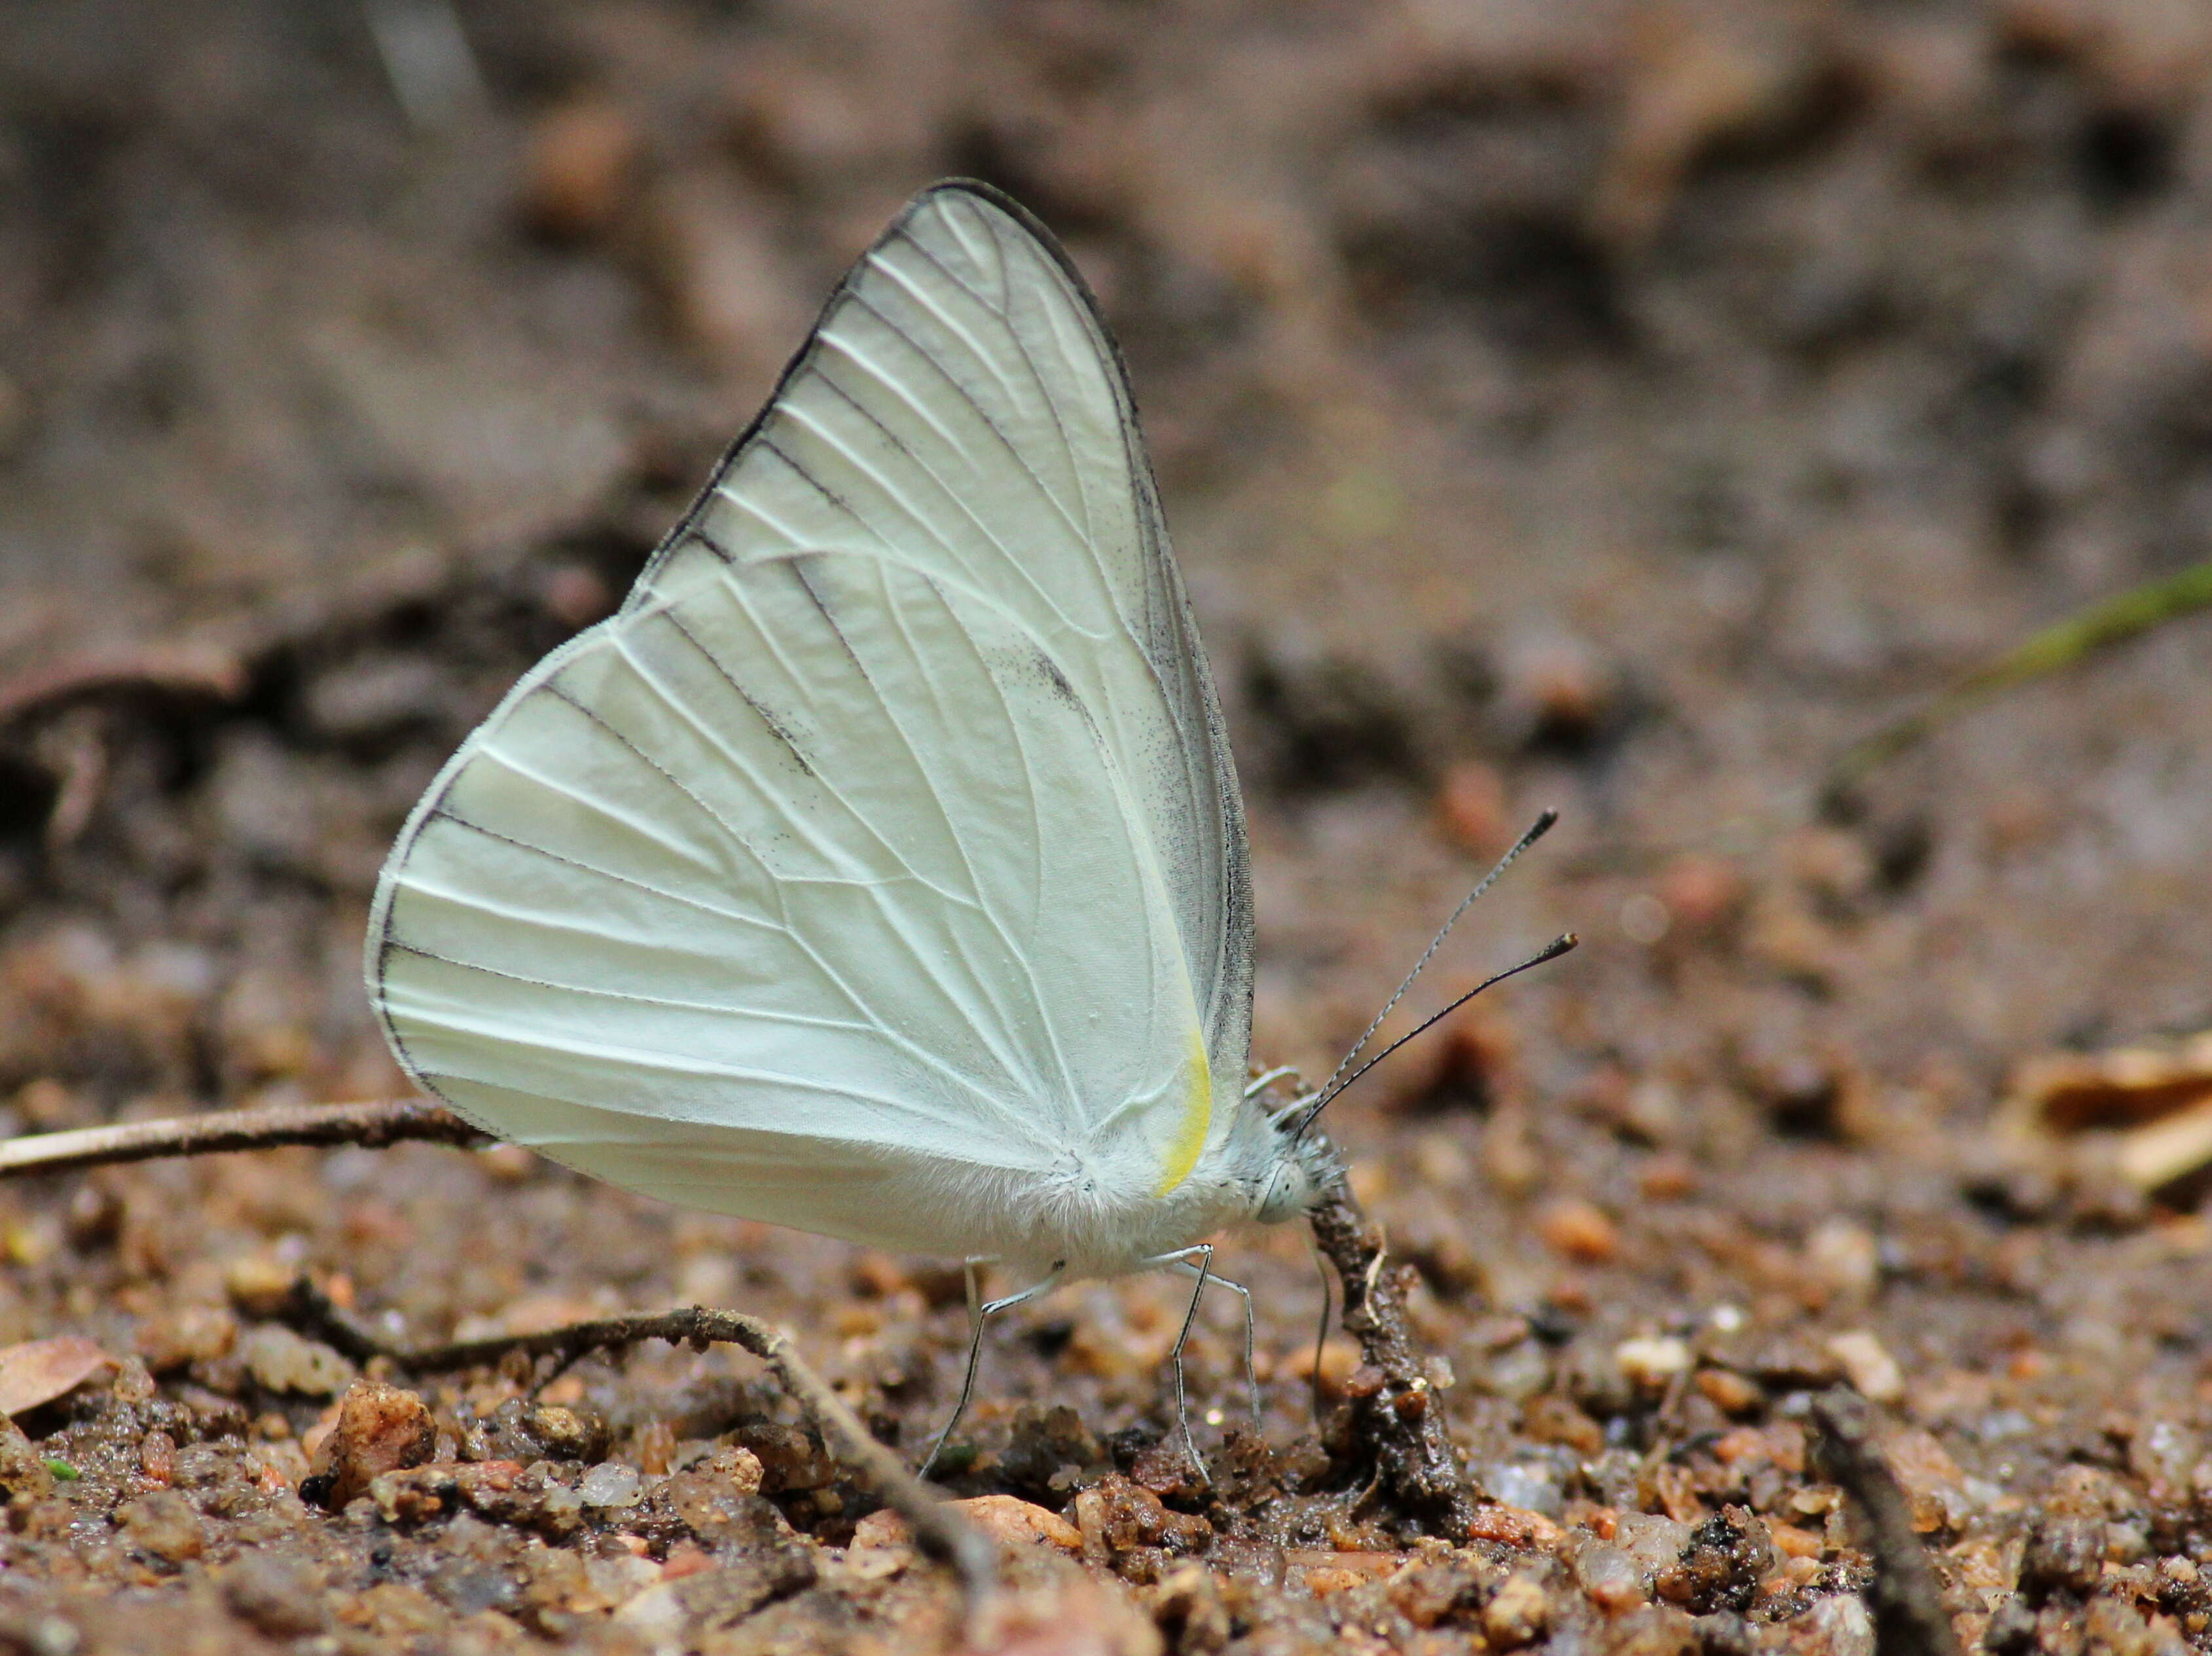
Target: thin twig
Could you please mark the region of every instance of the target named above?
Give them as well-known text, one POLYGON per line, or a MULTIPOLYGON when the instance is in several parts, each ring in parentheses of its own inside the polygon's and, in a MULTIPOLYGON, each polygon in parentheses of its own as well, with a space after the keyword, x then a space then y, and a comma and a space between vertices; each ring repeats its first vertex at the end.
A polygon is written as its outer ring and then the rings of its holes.
POLYGON ((736 1344, 767 1363, 787 1392, 891 1508, 904 1517, 922 1550, 955 1567, 972 1597, 987 1593, 996 1577, 997 1553, 987 1537, 953 1513, 866 1429, 843 1399, 804 1361, 787 1333, 770 1324, 732 1312, 693 1307, 656 1315, 608 1318, 514 1339, 475 1340, 392 1355, 399 1367, 420 1373, 443 1373, 495 1361, 509 1349, 571 1361, 586 1353, 657 1338, 672 1343, 723 1342, 736 1344))
POLYGON ((1822 800, 1832 804, 1847 800, 1856 785, 1877 767, 1921 742, 1953 718, 2002 691, 2075 663, 2195 610, 2212 607, 2212 561, 2137 587, 2091 606, 2036 633, 1972 671, 1926 704, 1855 743, 1832 765, 1822 790, 1822 800))
POLYGON ((665 1312, 586 1321, 527 1335, 481 1338, 412 1349, 391 1345, 360 1327, 302 1278, 284 1310, 285 1319, 361 1363, 380 1358, 404 1372, 428 1375, 492 1366, 515 1354, 536 1361, 550 1356, 562 1367, 592 1353, 658 1339, 673 1344, 732 1343, 762 1359, 844 1462, 858 1470, 887 1506, 904 1518, 921 1550, 956 1568, 973 1604, 988 1593, 997 1578, 997 1551, 984 1535, 954 1513, 866 1429, 848 1404, 802 1358, 787 1333, 772 1324, 732 1311, 691 1307, 665 1312))
POLYGON ((331 1105, 281 1105, 115 1124, 18 1137, 0 1142, 0 1177, 40 1173, 173 1156, 262 1149, 293 1145, 380 1148, 407 1139, 469 1146, 488 1142, 478 1129, 426 1099, 407 1099, 331 1105))
POLYGON ((1360 1343, 1367 1374, 1356 1374, 1348 1389, 1357 1435, 1372 1457, 1380 1484, 1399 1506, 1437 1530, 1461 1537, 1475 1519, 1475 1495, 1449 1440, 1432 1385, 1418 1362, 1405 1312, 1405 1288, 1397 1273, 1387 1269, 1380 1233, 1368 1221, 1346 1183, 1339 1178, 1309 1215, 1314 1237, 1339 1275, 1346 1296, 1340 1325, 1360 1343))
POLYGON ((248 672, 236 657, 226 652, 200 648, 148 646, 134 649, 91 653, 17 675, 0 684, 0 730, 21 720, 94 698, 135 695, 225 703, 236 701, 247 689, 248 672))
MULTIPOLYGON (((382 1358, 404 1372, 429 1374, 494 1364, 511 1353, 571 1363, 591 1352, 657 1338, 673 1343, 723 1342, 738 1345, 765 1361, 820 1432, 908 1523, 922 1550, 956 1567, 973 1602, 995 1580, 996 1553, 987 1538, 945 1507, 866 1428, 847 1404, 808 1367, 782 1330, 738 1312, 695 1307, 666 1314, 588 1321, 532 1335, 462 1342, 416 1350, 392 1346, 361 1327, 304 1280, 295 1284, 285 1317, 358 1364, 382 1358)), ((427 1101, 416 1099, 345 1105, 276 1106, 32 1135, 0 1144, 0 1176, 55 1172, 168 1156, 301 1145, 380 1148, 406 1139, 469 1145, 484 1141, 480 1130, 427 1101)))
POLYGON ((1874 1441, 1875 1419, 1872 1409, 1857 1393, 1839 1386, 1814 1398, 1811 1418, 1816 1428, 1815 1464, 1843 1489, 1867 1519, 1875 1573, 1869 1597, 1875 1625, 1876 1656, 1960 1656, 1956 1636, 1925 1550, 1913 1530, 1906 1497, 1874 1441))

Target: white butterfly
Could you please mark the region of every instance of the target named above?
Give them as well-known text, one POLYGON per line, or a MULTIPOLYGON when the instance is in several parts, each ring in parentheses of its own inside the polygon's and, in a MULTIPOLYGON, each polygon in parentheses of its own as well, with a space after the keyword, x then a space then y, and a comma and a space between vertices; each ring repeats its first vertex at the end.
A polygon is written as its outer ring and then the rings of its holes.
POLYGON ((1079 274, 1045 229, 998 192, 960 181, 925 191, 848 275, 771 399, 615 614, 538 663, 463 745, 415 809, 381 874, 367 943, 368 983, 393 1050, 412 1078, 485 1130, 635 1191, 895 1250, 1006 1263, 1036 1285, 1176 1263, 1206 1281, 1206 1236, 1237 1221, 1281 1221, 1310 1206, 1333 1166, 1326 1146, 1247 1097, 1253 935, 1243 812, 1213 687, 1167 538, 1121 364, 1079 274))

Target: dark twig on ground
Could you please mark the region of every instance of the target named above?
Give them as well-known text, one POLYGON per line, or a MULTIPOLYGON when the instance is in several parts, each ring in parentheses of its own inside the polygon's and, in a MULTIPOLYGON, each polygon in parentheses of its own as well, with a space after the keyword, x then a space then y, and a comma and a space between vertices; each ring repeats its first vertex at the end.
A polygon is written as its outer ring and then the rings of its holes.
POLYGON ((1817 1468, 1842 1489, 1867 1520, 1875 1572, 1869 1598, 1875 1623, 1877 1656, 1960 1656, 1956 1637, 1928 1556, 1911 1525, 1907 1499, 1874 1441, 1875 1417, 1871 1407, 1857 1393, 1839 1387, 1815 1397, 1812 1411, 1817 1468))
POLYGON ((382 1147, 407 1139, 468 1146, 488 1142, 479 1130, 427 1100, 406 1099, 331 1105, 282 1105, 110 1125, 20 1137, 0 1142, 0 1177, 54 1172, 105 1165, 181 1155, 262 1149, 288 1145, 382 1147))
POLYGON ((1475 1515, 1475 1495, 1447 1437, 1431 1383, 1422 1369, 1405 1317, 1405 1287, 1399 1270, 1389 1268, 1379 1228, 1370 1224, 1345 1182, 1339 1178, 1314 1209, 1310 1217, 1316 1239, 1340 1279, 1345 1297, 1341 1326, 1360 1343, 1364 1362, 1346 1384, 1358 1440, 1371 1458, 1382 1490, 1397 1506, 1437 1531, 1463 1537, 1475 1515))
POLYGON ((428 1375, 491 1366, 516 1355, 535 1361, 551 1357, 562 1367, 592 1353, 657 1339, 676 1344, 734 1343, 764 1361, 837 1456, 859 1471, 886 1505, 906 1520, 921 1549, 957 1569, 973 1604, 987 1594, 997 1577, 997 1552, 988 1538, 953 1512, 868 1432, 848 1404, 801 1357, 787 1333, 770 1324, 730 1311, 693 1307, 665 1312, 582 1322, 529 1335, 490 1337, 412 1349, 390 1345, 362 1329, 304 1280, 295 1284, 285 1319, 361 1363, 381 1358, 402 1372, 428 1375))

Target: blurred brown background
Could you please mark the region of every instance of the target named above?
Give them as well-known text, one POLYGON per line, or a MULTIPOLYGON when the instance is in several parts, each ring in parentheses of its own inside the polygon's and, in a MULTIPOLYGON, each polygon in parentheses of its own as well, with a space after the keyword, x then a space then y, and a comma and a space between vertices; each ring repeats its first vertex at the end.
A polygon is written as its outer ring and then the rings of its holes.
MULTIPOLYGON (((1814 791, 1844 744, 2040 624, 2212 552, 2212 10, 2197 0, 1386 0, 823 3, 40 0, 0 35, 0 1111, 16 1131, 254 1100, 381 1095, 398 1086, 357 988, 359 929, 383 849, 435 765, 534 655, 605 612, 766 390, 836 275, 915 187, 951 173, 1005 186, 1065 237, 1121 334, 1253 803, 1261 953, 1258 1056, 1325 1072, 1476 872, 1543 805, 1566 824, 1456 939, 1409 1012, 1565 926, 1585 949, 1476 1010, 1335 1112, 1375 1206, 1428 1272, 1462 1435, 1521 1491, 1580 1488, 1522 1433, 1526 1397, 1579 1383, 1513 1316, 1551 1304, 1595 1351, 1740 1305, 1760 1330, 1871 1330, 1937 1401, 1914 1414, 1987 1489, 1942 1535, 2001 1551, 2033 1491, 2090 1436, 2201 1427, 2209 1243, 2186 1187, 2152 1202, 1999 1153, 1996 1102, 2023 1060, 2212 1026, 2212 625, 2184 624, 1972 716, 1877 776, 1853 816, 1819 819, 1814 791), (2011 1409, 2031 1442, 1974 1427, 2011 1409)), ((823 1340, 844 1251, 669 1215, 544 1172, 487 1175, 434 1151, 152 1172, 0 1192, 13 1227, 0 1332, 79 1328, 130 1351, 252 1257, 331 1270, 416 1328, 680 1297, 744 1299, 823 1340)), ((911 1443, 943 1403, 958 1312, 915 1310, 908 1385, 876 1397, 911 1443)), ((1235 1266, 1267 1287, 1264 1337, 1287 1351, 1312 1292, 1290 1245, 1235 1266)), ((1152 1379, 1094 1355, 1081 1403, 1101 1433, 1144 1415, 1152 1379)), ((1009 1400, 1051 1390, 1056 1357, 1024 1347, 986 1385, 1009 1400)), ((1067 1300, 1075 1326, 1150 1302, 1146 1286, 1067 1300)))
MULTIPOLYGON (((138 650, 181 655, 263 716, 217 723, 188 766, 268 861, 357 898, 414 782, 532 648, 608 603, 763 391, 836 274, 915 186, 951 172, 1006 185, 1068 239, 1121 331, 1249 772, 1290 828, 1372 844, 1328 878, 1400 884, 1419 825, 1340 805, 1380 783, 1431 787, 1455 758, 1488 759, 1514 818, 1554 800, 1586 849, 1770 850, 1833 745, 2035 622, 2203 554, 2212 455, 2206 207, 2212 14, 2181 0, 1942 4, 532 6, 374 0, 308 6, 40 4, 6 31, 0 225, 0 661, 18 682, 138 650), (460 635, 394 654, 389 624, 409 604, 460 635), (319 785, 254 790, 296 762, 319 785)), ((1970 971, 1933 997, 1910 950, 1870 961, 1872 985, 1990 1060, 2078 1026, 2185 1023, 2207 1011, 2202 928, 2167 923, 2204 896, 2203 642, 2178 636, 1977 722, 1893 789, 1916 910, 1970 971)), ((1294 991, 1346 941, 1283 876, 1265 883, 1268 957, 1294 991)), ((204 840, 136 854, 171 891, 205 880, 204 840)), ((46 886, 13 848, 7 902, 46 886)))

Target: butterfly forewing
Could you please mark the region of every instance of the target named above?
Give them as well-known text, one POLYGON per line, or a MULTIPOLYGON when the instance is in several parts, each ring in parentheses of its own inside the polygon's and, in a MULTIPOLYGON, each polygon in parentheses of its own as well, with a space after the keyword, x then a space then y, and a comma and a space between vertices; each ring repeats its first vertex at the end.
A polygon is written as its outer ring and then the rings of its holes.
POLYGON ((927 192, 854 269, 757 426, 739 443, 695 514, 693 535, 676 537, 633 602, 720 554, 743 559, 811 546, 866 549, 990 596, 1031 630, 1084 702, 1136 799, 1146 831, 1159 847, 1222 1097, 1232 1097, 1249 1054, 1251 929, 1243 810, 1214 692, 1166 537, 1120 359, 1071 265, 1021 210, 972 186, 927 192))
POLYGON ((916 1215, 915 1181, 970 1166, 1051 1174, 1071 1165, 1143 1187, 1188 1160, 1209 1111, 1194 1043, 1211 1052, 1217 1135, 1242 1074, 1249 1026, 1249 952, 1243 825, 1210 685, 1164 541, 1118 365, 1080 288, 1015 213, 964 187, 925 194, 848 279, 770 405, 617 614, 534 668, 455 757, 412 817, 380 883, 370 947, 371 986, 396 1048, 417 1078, 492 1130, 619 1183, 687 1202, 902 1247, 960 1247, 916 1215))

